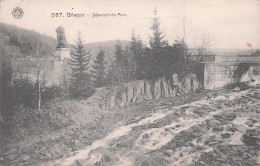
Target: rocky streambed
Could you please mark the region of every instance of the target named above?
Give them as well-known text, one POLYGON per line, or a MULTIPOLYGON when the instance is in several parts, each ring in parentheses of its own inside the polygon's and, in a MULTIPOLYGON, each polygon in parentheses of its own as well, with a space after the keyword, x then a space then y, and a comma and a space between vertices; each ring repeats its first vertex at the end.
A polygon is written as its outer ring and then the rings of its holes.
POLYGON ((57 166, 70 165, 91 165, 96 166, 119 165, 149 166, 168 165, 191 165, 198 166, 219 165, 250 166, 260 165, 259 156, 259 134, 260 129, 259 114, 260 85, 251 87, 241 88, 225 89, 213 91, 204 91, 196 93, 190 93, 180 96, 160 98, 161 99, 150 101, 145 101, 131 106, 108 110, 100 109, 100 107, 90 106, 88 100, 78 101, 54 101, 49 105, 43 111, 33 115, 29 111, 30 117, 25 111, 14 118, 15 125, 10 136, 2 140, 0 159, 0 165, 53 165, 57 166))
POLYGON ((130 123, 124 122, 120 127, 116 128, 105 137, 95 141, 90 145, 76 152, 74 155, 48 163, 51 165, 148 165, 222 165, 253 165, 259 165, 259 145, 260 141, 259 136, 260 132, 259 113, 259 89, 252 88, 244 91, 234 91, 226 94, 224 93, 217 96, 202 100, 192 102, 159 110, 142 119, 130 123))

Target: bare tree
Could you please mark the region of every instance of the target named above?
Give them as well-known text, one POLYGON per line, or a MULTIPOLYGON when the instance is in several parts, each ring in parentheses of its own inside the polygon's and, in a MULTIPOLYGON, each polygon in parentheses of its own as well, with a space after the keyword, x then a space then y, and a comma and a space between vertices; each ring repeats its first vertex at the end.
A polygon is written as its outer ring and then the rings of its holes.
POLYGON ((202 39, 199 41, 197 37, 195 37, 195 41, 196 53, 198 55, 205 55, 209 52, 209 48, 212 46, 212 42, 209 35, 203 35, 202 39))
POLYGON ((40 112, 41 108, 41 78, 42 80, 44 73, 43 75, 43 70, 46 65, 47 60, 46 55, 44 55, 41 53, 45 50, 43 50, 43 46, 41 42, 39 40, 35 40, 33 44, 32 52, 33 56, 32 60, 30 61, 31 63, 31 67, 34 72, 37 76, 38 90, 38 109, 40 112), (35 61, 36 59, 36 63, 35 61))
POLYGON ((178 45, 182 46, 182 52, 181 54, 183 55, 185 63, 187 61, 188 49, 187 40, 186 42, 187 37, 186 30, 186 25, 187 21, 185 17, 184 17, 182 21, 182 27, 183 35, 181 39, 179 40, 175 40, 175 44, 180 44, 178 45))

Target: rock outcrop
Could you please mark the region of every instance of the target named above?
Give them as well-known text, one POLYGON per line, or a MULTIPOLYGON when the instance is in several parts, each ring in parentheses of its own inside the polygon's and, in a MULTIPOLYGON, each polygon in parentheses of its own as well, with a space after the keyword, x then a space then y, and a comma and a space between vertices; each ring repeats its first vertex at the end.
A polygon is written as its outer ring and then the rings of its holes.
POLYGON ((96 93, 87 100, 89 105, 97 107, 104 110, 121 108, 129 106, 133 104, 151 100, 158 100, 159 98, 175 96, 187 93, 201 88, 201 83, 197 79, 195 75, 191 74, 184 77, 182 79, 178 78, 177 74, 174 74, 170 79, 165 78, 161 78, 154 80, 141 80, 130 82, 116 86, 100 88, 96 89, 96 93))

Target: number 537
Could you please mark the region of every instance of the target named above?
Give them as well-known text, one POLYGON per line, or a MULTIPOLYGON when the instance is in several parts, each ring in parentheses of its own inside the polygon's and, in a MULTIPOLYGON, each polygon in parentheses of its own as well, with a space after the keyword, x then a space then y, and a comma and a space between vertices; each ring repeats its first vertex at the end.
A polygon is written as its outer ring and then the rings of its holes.
POLYGON ((62 17, 62 13, 52 13, 51 16, 54 17, 62 17))

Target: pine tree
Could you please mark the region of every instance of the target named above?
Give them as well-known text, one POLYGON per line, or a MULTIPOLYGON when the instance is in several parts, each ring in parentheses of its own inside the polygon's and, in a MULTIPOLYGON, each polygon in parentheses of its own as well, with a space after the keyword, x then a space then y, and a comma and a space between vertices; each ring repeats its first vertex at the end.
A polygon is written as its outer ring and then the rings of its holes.
POLYGON ((93 91, 93 88, 90 77, 90 74, 87 72, 90 59, 90 51, 86 51, 83 45, 84 41, 82 39, 81 34, 79 31, 76 43, 77 44, 74 48, 74 50, 72 53, 72 57, 69 62, 71 66, 72 71, 71 76, 69 90, 69 94, 74 98, 84 97, 88 97, 92 95, 93 91))
POLYGON ((146 53, 145 61, 147 62, 147 66, 144 68, 146 69, 145 73, 145 77, 152 78, 154 78, 162 76, 163 74, 165 58, 164 56, 165 52, 164 46, 165 48, 168 44, 167 40, 164 39, 164 37, 163 33, 160 29, 160 20, 158 16, 157 17, 157 12, 155 9, 154 13, 154 17, 152 20, 152 26, 150 27, 153 33, 153 34, 150 39, 149 44, 150 42, 150 49, 146 49, 146 53))
POLYGON ((123 74, 124 82, 127 82, 133 80, 133 72, 134 74, 133 67, 133 57, 128 46, 126 44, 123 54, 123 59, 124 59, 122 68, 123 74))
POLYGON ((116 45, 115 43, 115 65, 117 65, 113 67, 116 68, 116 80, 120 83, 124 82, 124 69, 123 71, 124 63, 124 55, 122 46, 120 42, 119 41, 116 45))
POLYGON ((130 64, 131 58, 129 52, 129 48, 126 46, 124 50, 120 42, 119 41, 116 45, 115 43, 115 59, 112 63, 111 67, 108 74, 109 81, 113 84, 123 83, 131 80, 133 78, 131 77, 130 64))
POLYGON ((150 44, 151 49, 154 50, 159 49, 167 45, 167 40, 164 39, 164 35, 162 31, 160 29, 160 20, 158 16, 157 15, 157 10, 155 10, 154 13, 154 18, 152 20, 152 26, 150 28, 153 32, 153 36, 151 37, 149 42, 150 44))
POLYGON ((136 79, 142 79, 143 77, 143 67, 142 65, 144 64, 143 60, 144 46, 141 39, 138 36, 137 38, 134 31, 133 31, 131 36, 130 49, 132 56, 132 63, 131 61, 132 66, 130 67, 132 67, 133 77, 136 79))
POLYGON ((92 75, 94 78, 94 83, 96 87, 101 87, 105 85, 105 61, 104 57, 105 55, 105 51, 101 48, 100 48, 97 56, 95 60, 94 59, 94 64, 93 68, 94 70, 92 71, 92 75))

